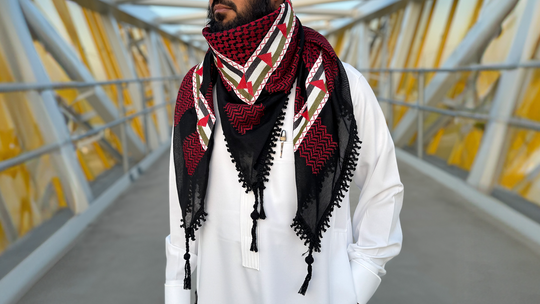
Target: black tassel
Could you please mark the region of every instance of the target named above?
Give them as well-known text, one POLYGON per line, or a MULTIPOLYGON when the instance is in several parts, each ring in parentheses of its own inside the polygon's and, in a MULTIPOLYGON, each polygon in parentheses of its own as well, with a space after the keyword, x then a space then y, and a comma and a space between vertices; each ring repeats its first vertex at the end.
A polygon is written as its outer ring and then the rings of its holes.
MULTIPOLYGON (((254 218, 251 232, 252 236, 252 240, 251 244, 250 251, 257 252, 258 252, 257 241, 256 231, 257 225, 257 219, 256 221, 254 218)), ((253 211, 252 216, 253 219, 253 214, 257 211, 253 211)))
POLYGON ((191 289, 191 271, 190 262, 189 243, 189 237, 187 233, 186 234, 186 252, 184 256, 185 264, 185 269, 184 267, 185 272, 184 283, 184 289, 187 290, 191 289))
POLYGON ((264 209, 263 200, 264 202, 263 197, 264 187, 261 187, 259 188, 260 192, 259 194, 260 198, 260 219, 264 220, 265 218, 266 220, 266 215, 264 209))
POLYGON ((258 192, 256 188, 254 190, 255 198, 255 202, 253 208, 254 209, 252 213, 251 212, 251 217, 253 221, 252 230, 251 228, 252 241, 250 249, 250 251, 257 252, 258 252, 257 243, 257 234, 256 236, 257 221, 260 217, 260 215, 257 209, 258 209, 258 201, 259 203, 258 196, 258 192))
POLYGON ((189 258, 190 258, 189 252, 184 255, 185 263, 185 268, 184 289, 187 290, 191 289, 191 270, 189 258))
POLYGON ((312 249, 310 249, 309 254, 306 258, 305 260, 308 265, 307 270, 309 271, 308 272, 302 285, 299 291, 299 294, 305 295, 306 292, 310 281, 312 277, 312 265, 314 261, 312 254, 312 249))

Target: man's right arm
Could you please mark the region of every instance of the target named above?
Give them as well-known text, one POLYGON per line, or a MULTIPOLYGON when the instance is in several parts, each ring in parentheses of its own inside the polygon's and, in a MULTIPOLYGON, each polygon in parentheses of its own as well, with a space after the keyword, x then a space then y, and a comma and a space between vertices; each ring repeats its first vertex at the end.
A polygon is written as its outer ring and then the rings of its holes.
POLYGON ((368 302, 380 285, 382 276, 386 275, 385 264, 400 253, 403 238, 399 216, 403 203, 403 186, 400 179, 395 152, 395 148, 382 111, 376 98, 368 82, 358 71, 348 64, 343 64, 347 69, 359 137, 362 142, 358 163, 353 180, 361 190, 360 198, 352 219, 353 235, 356 242, 349 244, 348 250, 353 278, 355 285, 358 303, 363 304, 368 302))
MULTIPOLYGON (((183 289, 184 271, 185 259, 184 261, 185 247, 185 241, 184 230, 180 227, 182 215, 179 202, 176 184, 176 177, 175 172, 173 144, 172 140, 174 137, 174 127, 173 129, 173 136, 171 140, 169 176, 169 208, 170 234, 165 239, 167 264, 166 262, 165 285, 165 304, 189 304, 191 291, 183 289)), ((190 263, 193 270, 196 268, 197 258, 196 252, 197 246, 196 242, 192 246, 190 263)))

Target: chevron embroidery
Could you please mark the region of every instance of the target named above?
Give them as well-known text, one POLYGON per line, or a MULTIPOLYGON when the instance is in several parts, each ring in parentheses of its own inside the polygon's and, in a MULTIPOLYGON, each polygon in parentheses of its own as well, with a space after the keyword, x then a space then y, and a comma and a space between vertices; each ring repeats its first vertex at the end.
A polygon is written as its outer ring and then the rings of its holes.
POLYGON ((206 150, 201 146, 198 138, 199 136, 195 132, 190 135, 186 137, 182 144, 183 148, 184 159, 186 167, 190 176, 193 175, 198 164, 202 158, 206 150))
POLYGON ((334 152, 337 147, 337 143, 332 140, 332 135, 328 133, 325 126, 321 124, 320 118, 318 118, 312 125, 301 144, 299 148, 299 153, 306 161, 307 165, 311 167, 313 174, 318 174, 321 169, 334 152))
POLYGON ((250 105, 254 104, 264 88, 268 80, 272 74, 279 66, 290 44, 296 23, 296 19, 290 5, 281 4, 287 9, 282 9, 264 38, 244 65, 239 64, 220 53, 210 44, 214 54, 214 59, 217 67, 222 77, 228 84, 242 101, 250 105))
MULTIPOLYGON (((183 81, 180 88, 179 93, 177 97, 175 109, 174 124, 176 126, 186 111, 194 106, 194 98, 191 90, 193 84, 188 81, 183 81)), ((194 73, 194 69, 190 69, 186 75, 187 79, 192 79, 192 74, 194 73)))
POLYGON ((264 108, 263 104, 257 104, 252 106, 244 104, 239 104, 227 103, 224 109, 231 123, 238 133, 244 136, 246 132, 250 130, 255 126, 259 124, 264 114, 264 108))
POLYGON ((293 144, 294 142, 293 150, 297 151, 306 135, 319 115, 326 103, 329 97, 326 84, 327 80, 326 79, 324 67, 322 63, 322 51, 315 63, 309 72, 306 82, 306 87, 307 95, 306 102, 304 105, 294 117, 293 138, 293 144))

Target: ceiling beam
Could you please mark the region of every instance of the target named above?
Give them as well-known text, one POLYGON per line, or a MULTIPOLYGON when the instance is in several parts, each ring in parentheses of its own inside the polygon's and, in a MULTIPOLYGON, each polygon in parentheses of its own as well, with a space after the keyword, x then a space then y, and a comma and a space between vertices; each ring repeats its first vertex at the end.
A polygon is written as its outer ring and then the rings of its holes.
POLYGON ((293 8, 298 8, 307 6, 311 6, 321 4, 331 3, 338 2, 352 2, 350 1, 358 2, 362 2, 358 0, 295 0, 293 4, 293 8))
POLYGON ((317 24, 313 25, 309 25, 310 28, 316 31, 318 31, 332 29, 332 26, 329 24, 317 24))
POLYGON ((406 5, 410 0, 402 1, 404 0, 381 0, 377 1, 368 1, 357 10, 353 20, 350 21, 341 27, 330 30, 324 35, 327 36, 335 33, 346 28, 350 28, 351 27, 359 22, 363 21, 383 15, 390 13, 390 12, 406 5))
POLYGON ((163 6, 180 7, 197 8, 201 8, 208 9, 208 1, 201 1, 179 0, 116 0, 115 3, 118 4, 123 4, 146 5, 163 6))
POLYGON ((201 28, 205 26, 206 26, 207 22, 206 19, 192 19, 188 20, 179 20, 179 21, 174 23, 173 26, 174 24, 183 25, 188 25, 201 26, 201 28))
POLYGON ((329 15, 343 17, 356 17, 357 13, 358 12, 354 9, 336 9, 316 8, 307 7, 303 7, 295 9, 295 13, 302 14, 326 15, 329 15))
POLYGON ((174 24, 183 23, 184 21, 193 20, 206 20, 207 16, 207 12, 205 11, 200 11, 202 12, 197 12, 189 14, 178 15, 165 17, 159 17, 154 19, 153 22, 157 24, 174 24))
POLYGON ((338 17, 330 15, 305 15, 299 16, 298 17, 304 25, 309 22, 326 21, 330 21, 334 19, 338 18, 338 17))
MULTIPOLYGON (((116 0, 115 3, 118 4, 124 4, 128 3, 138 5, 144 5, 165 6, 180 7, 201 8, 208 9, 208 2, 206 1, 175 0, 116 0)), ((303 7, 336 2, 344 2, 344 0, 299 0, 295 0, 293 4, 293 8, 299 8, 303 7)), ((345 0, 346 1, 352 1, 354 0, 345 0)), ((354 1, 358 2, 358 0, 354 1)))
POLYGON ((183 29, 176 32, 176 35, 200 35, 202 38, 202 28, 198 29, 183 29))
MULTIPOLYGON (((111 1, 101 0, 95 0, 91 1, 85 0, 70 0, 87 9, 98 12, 105 15, 111 13, 117 21, 121 21, 140 28, 150 28, 160 32, 160 33, 173 40, 178 39, 178 36, 173 35, 169 32, 162 29, 154 23, 142 20, 127 12, 123 10, 111 1)), ((188 42, 180 40, 185 43, 189 43, 188 42)))
MULTIPOLYGON (((196 41, 201 42, 206 42, 206 40, 204 36, 200 35, 196 36, 198 35, 190 35, 189 37, 189 41, 192 42, 196 41)), ((179 33, 180 35, 182 34, 180 33, 179 33)))
MULTIPOLYGON (((356 17, 356 10, 329 9, 309 8, 301 8, 296 10, 297 13, 309 15, 313 14, 319 17, 324 15, 326 20, 330 18, 341 17, 356 17)), ((207 17, 207 11, 197 12, 188 14, 176 15, 165 17, 159 17, 154 19, 153 22, 157 24, 178 24, 185 23, 185 21, 197 20, 201 20, 205 21, 207 17)))

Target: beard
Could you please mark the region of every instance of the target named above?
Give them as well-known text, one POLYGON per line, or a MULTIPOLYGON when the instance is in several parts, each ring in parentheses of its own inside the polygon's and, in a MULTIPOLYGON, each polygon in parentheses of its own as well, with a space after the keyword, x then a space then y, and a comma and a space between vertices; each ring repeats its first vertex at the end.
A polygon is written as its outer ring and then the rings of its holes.
POLYGON ((243 13, 238 13, 237 7, 235 3, 229 0, 214 0, 212 6, 208 8, 209 29, 211 33, 226 31, 231 29, 251 22, 261 18, 271 13, 275 10, 272 6, 269 0, 251 0, 243 13), (216 4, 222 4, 228 6, 237 14, 234 19, 226 23, 222 22, 225 16, 219 13, 214 15, 213 9, 216 4))

